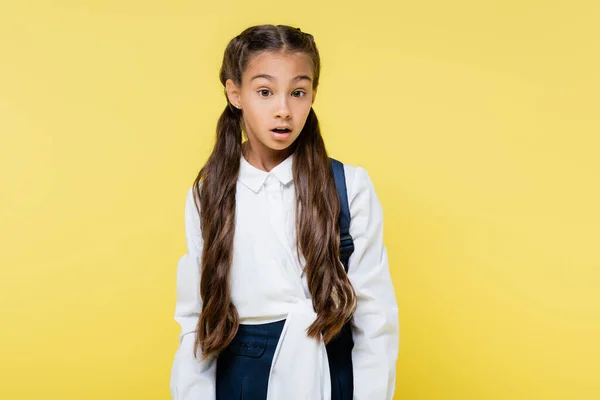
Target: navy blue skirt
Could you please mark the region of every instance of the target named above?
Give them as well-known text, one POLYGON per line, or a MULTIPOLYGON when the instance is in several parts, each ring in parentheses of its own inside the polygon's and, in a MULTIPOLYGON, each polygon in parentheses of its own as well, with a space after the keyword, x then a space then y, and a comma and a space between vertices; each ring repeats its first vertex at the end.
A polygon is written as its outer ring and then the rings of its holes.
MULTIPOLYGON (((270 323, 257 325, 240 325, 237 333, 232 343, 222 351, 217 360, 216 395, 216 400, 265 400, 267 395, 268 381, 272 360, 285 320, 270 323)), ((330 369, 332 393, 332 400, 353 400, 353 378, 351 352, 353 344, 349 325, 346 325, 340 334, 327 345, 328 360, 330 369)))

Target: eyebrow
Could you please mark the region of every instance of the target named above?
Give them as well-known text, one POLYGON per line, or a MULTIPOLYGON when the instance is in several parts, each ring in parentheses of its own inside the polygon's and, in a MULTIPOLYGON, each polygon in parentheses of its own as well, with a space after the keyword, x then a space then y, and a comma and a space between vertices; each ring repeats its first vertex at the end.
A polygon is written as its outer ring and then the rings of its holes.
MULTIPOLYGON (((276 80, 273 76, 266 74, 259 74, 254 76, 249 80, 252 81, 255 79, 262 78, 264 78, 270 81, 276 80)), ((303 80, 307 80, 311 82, 312 82, 312 79, 307 75, 299 75, 294 78, 291 80, 295 82, 303 80)))

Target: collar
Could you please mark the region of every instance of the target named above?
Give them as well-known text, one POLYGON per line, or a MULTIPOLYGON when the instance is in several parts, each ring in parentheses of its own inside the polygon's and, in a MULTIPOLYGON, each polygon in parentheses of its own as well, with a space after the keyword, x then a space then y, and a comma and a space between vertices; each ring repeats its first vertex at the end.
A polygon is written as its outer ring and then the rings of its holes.
POLYGON ((292 166, 293 164, 293 153, 279 164, 273 168, 269 172, 261 170, 255 167, 248 162, 243 155, 241 156, 240 167, 238 178, 239 181, 253 191, 253 192, 258 193, 268 176, 273 176, 284 185, 286 185, 293 180, 293 175, 292 166))

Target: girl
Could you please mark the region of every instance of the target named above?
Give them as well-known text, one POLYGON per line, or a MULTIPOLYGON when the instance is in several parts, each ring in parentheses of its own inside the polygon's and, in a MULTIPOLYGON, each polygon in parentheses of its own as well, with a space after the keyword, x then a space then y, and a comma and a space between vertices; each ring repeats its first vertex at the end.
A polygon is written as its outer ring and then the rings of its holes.
POLYGON ((340 261, 340 201, 313 105, 319 84, 320 58, 312 35, 288 26, 263 25, 248 28, 228 43, 219 76, 228 102, 218 122, 215 148, 186 195, 185 218, 187 253, 178 262, 175 320, 181 325, 180 342, 171 371, 171 394, 177 400, 230 400, 234 399, 305 400, 388 400, 393 398, 399 335, 397 306, 389 272, 387 254, 382 238, 383 222, 382 209, 367 171, 360 167, 344 165, 351 220, 349 229, 356 249, 350 258, 348 274, 340 261))

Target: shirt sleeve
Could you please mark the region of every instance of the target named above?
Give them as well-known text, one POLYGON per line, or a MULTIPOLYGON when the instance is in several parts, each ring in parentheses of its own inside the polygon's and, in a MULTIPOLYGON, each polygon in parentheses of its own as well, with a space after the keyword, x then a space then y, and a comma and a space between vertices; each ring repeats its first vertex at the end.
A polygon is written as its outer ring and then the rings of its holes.
POLYGON ((216 396, 216 359, 212 357, 204 360, 194 357, 193 349, 196 336, 196 327, 201 309, 201 300, 199 291, 200 277, 200 263, 202 251, 202 237, 200 231, 200 219, 194 203, 192 187, 187 194, 185 208, 185 233, 187 248, 187 253, 179 259, 177 269, 177 294, 174 318, 181 328, 179 339, 179 346, 176 352, 172 366, 170 384, 171 395, 174 400, 214 400, 216 396))
POLYGON ((349 204, 351 216, 350 233, 354 240, 355 249, 350 258, 348 276, 357 294, 357 307, 353 317, 352 330, 355 345, 352 354, 354 377, 354 400, 391 400, 394 396, 396 365, 399 343, 398 307, 390 274, 386 248, 383 242, 383 211, 372 182, 366 170, 359 166, 346 171, 349 178, 349 204))

